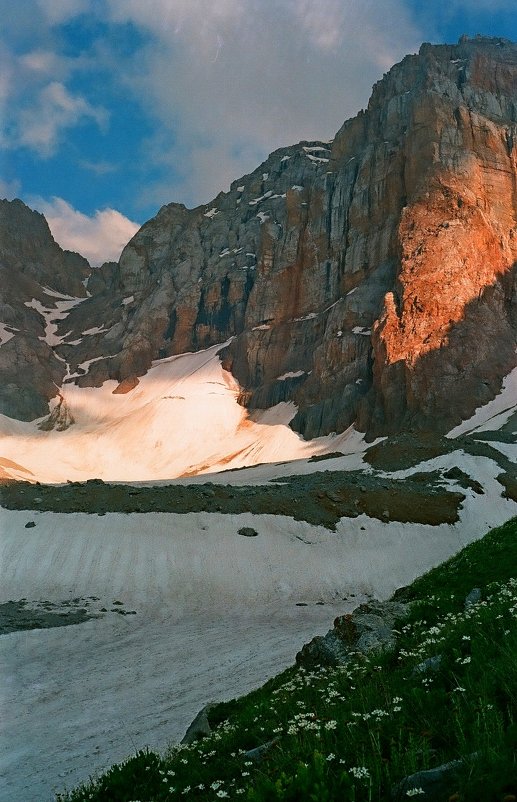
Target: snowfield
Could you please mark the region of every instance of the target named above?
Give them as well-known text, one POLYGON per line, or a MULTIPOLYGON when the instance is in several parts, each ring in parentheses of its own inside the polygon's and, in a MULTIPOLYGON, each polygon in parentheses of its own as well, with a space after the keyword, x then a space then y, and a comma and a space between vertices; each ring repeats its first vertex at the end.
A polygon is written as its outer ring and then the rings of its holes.
POLYGON ((166 479, 270 462, 308 458, 312 455, 339 450, 345 452, 357 450, 357 434, 352 432, 305 441, 287 426, 297 411, 293 403, 283 403, 249 417, 245 409, 236 402, 240 388, 231 375, 222 369, 218 353, 222 344, 204 351, 177 356, 156 362, 135 388, 127 394, 112 394, 118 383, 109 381, 99 388, 82 388, 67 382, 59 390, 75 422, 67 431, 40 431, 38 421, 25 423, 0 415, 0 462, 9 477, 54 483, 69 480, 82 481, 93 477, 114 481, 138 481, 166 479), (19 468, 9 470, 1 460, 15 462, 19 468))
MULTIPOLYGON (((484 495, 467 488, 458 524, 428 525, 379 521, 363 514, 354 519, 342 518, 335 531, 277 515, 198 513, 67 514, 0 509, 0 604, 10 600, 85 605, 96 617, 77 625, 15 632, 0 637, 2 727, 0 731, 0 799, 9 802, 51 802, 54 790, 69 788, 144 747, 162 749, 182 736, 193 717, 206 702, 242 695, 293 662, 297 650, 316 634, 328 631, 336 615, 351 610, 371 594, 381 599, 517 513, 517 503, 501 497, 500 466, 489 456, 473 456, 458 450, 388 475, 400 479, 417 472, 459 467, 484 487, 484 495), (240 527, 253 527, 259 535, 247 538, 238 534, 240 527)), ((68 382, 60 391, 75 424, 65 431, 41 431, 37 422, 24 423, 0 416, 0 476, 53 483, 99 477, 110 481, 196 483, 210 482, 259 486, 281 476, 365 468, 363 436, 354 430, 306 442, 288 427, 296 408, 287 403, 249 417, 237 401, 239 386, 221 367, 216 348, 159 361, 129 394, 114 394, 115 381, 98 388, 80 388, 68 382), (322 462, 309 462, 310 456, 343 452, 322 462)), ((501 395, 450 434, 500 427, 517 408, 517 370, 507 378, 501 395)), ((514 444, 491 443, 512 458, 517 457, 514 444)))
MULTIPOLYGON (((1 783, 0 798, 14 802, 51 802, 53 790, 72 786, 145 746, 159 749, 180 738, 197 711, 209 701, 231 698, 252 689, 288 665, 304 642, 330 628, 335 615, 351 610, 370 593, 381 599, 517 512, 517 503, 501 499, 497 465, 490 460, 470 457, 469 472, 487 488, 483 497, 468 490, 460 524, 435 526, 381 522, 366 516, 341 520, 335 533, 281 516, 158 513, 89 515, 0 510, 1 603, 11 599, 59 601, 93 596, 92 611, 108 610, 101 617, 73 626, 17 632, 0 637, 0 671, 2 678, 1 783), (237 534, 240 527, 253 526, 259 535, 250 539, 237 534), (122 615, 116 609, 137 613, 122 615)), ((446 467, 453 455, 441 457, 446 467)))

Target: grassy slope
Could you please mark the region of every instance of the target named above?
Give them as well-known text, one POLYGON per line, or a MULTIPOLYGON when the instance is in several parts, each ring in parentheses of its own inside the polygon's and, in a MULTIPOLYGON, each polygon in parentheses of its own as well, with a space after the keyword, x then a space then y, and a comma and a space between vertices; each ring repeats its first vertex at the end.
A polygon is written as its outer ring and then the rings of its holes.
POLYGON ((165 757, 144 751, 111 770, 100 779, 60 798, 69 802, 110 800, 114 802, 237 799, 261 802, 272 800, 355 801, 390 800, 392 789, 406 775, 463 757, 464 762, 458 776, 452 779, 443 799, 468 802, 509 802, 517 798, 517 596, 517 519, 513 519, 396 594, 399 599, 412 602, 409 618, 400 623, 397 648, 391 653, 353 660, 345 668, 314 671, 292 668, 242 699, 216 706, 210 713, 213 735, 188 747, 173 750, 165 757), (244 752, 274 738, 279 738, 264 760, 258 763, 247 758, 244 752), (414 672, 415 665, 434 655, 442 655, 438 671, 414 672), (482 588, 482 601, 464 610, 464 598, 473 587, 482 588))

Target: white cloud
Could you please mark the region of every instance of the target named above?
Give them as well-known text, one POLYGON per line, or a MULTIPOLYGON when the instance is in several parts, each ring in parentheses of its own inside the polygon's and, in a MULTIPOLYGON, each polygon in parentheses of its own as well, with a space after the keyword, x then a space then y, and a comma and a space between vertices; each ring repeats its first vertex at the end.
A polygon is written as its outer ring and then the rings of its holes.
MULTIPOLYGON (((51 156, 70 128, 87 120, 93 120, 102 130, 107 124, 109 112, 88 100, 87 96, 91 89, 88 77, 82 81, 95 66, 95 54, 87 51, 64 52, 59 36, 35 0, 26 0, 24 16, 17 7, 2 23, 7 27, 0 35, 0 145, 7 149, 14 149, 20 146, 28 147, 43 157, 51 156), (69 87, 71 81, 78 76, 81 90, 71 91, 69 87)), ((79 11, 80 5, 70 1, 67 14, 71 17, 79 11)), ((86 0, 80 6, 86 9, 90 0, 86 0)), ((51 4, 48 4, 48 14, 52 17, 51 4)))
MULTIPOLYGON (((305 139, 330 138, 346 119, 366 105, 373 82, 400 57, 417 49, 423 37, 412 21, 408 0, 383 0, 381 14, 377 0, 138 0, 27 0, 24 16, 16 8, 6 23, 17 53, 11 61, 11 98, 2 139, 9 146, 25 145, 44 157, 54 154, 65 136, 73 136, 72 127, 91 119, 102 128, 107 122, 107 112, 96 104, 89 80, 102 74, 115 99, 126 97, 142 106, 142 120, 156 132, 141 147, 142 173, 154 176, 142 189, 140 199, 179 200, 191 205, 209 200, 232 180, 251 170, 273 149, 305 139), (87 48, 64 52, 61 25, 81 16, 91 35, 99 21, 103 24, 87 48), (125 26, 123 48, 114 47, 118 25, 125 26), (144 35, 140 41, 130 33, 134 28, 144 35)), ((92 170, 92 161, 85 152, 81 167, 92 170)), ((0 69, 0 84, 7 72, 0 69)), ((99 158, 99 175, 104 169, 99 158)))
POLYGON ((103 176, 117 171, 118 167, 116 165, 106 161, 98 161, 80 160, 78 163, 79 167, 93 173, 97 176, 103 176))
POLYGON ((92 266, 97 266, 106 261, 117 261, 123 248, 139 228, 138 224, 130 220, 114 209, 97 210, 91 218, 75 209, 63 199, 54 197, 50 202, 40 198, 31 198, 29 204, 45 215, 53 236, 64 249, 75 251, 86 257, 92 266))
POLYGON ((311 0, 294 0, 291 4, 292 14, 297 18, 297 22, 308 35, 315 45, 323 50, 334 50, 339 46, 345 28, 346 14, 346 5, 338 0, 328 0, 321 4, 316 4, 311 0))
POLYGON ((61 24, 73 18, 79 14, 86 12, 91 8, 90 0, 36 0, 41 11, 51 24, 61 24))
POLYGON ((63 73, 63 69, 66 64, 66 60, 62 58, 56 53, 48 50, 40 49, 35 49, 20 56, 19 62, 21 66, 34 73, 44 76, 50 76, 54 78, 58 75, 63 73))
POLYGON ((123 74, 127 89, 136 95, 148 113, 156 118, 159 132, 146 154, 162 165, 170 165, 169 175, 158 185, 146 191, 191 204, 207 201, 241 174, 255 168, 258 159, 278 147, 305 139, 330 138, 346 119, 366 105, 372 85, 396 60, 417 49, 422 38, 412 23, 404 0, 384 0, 382 14, 376 0, 195 0, 146 0, 108 0, 112 21, 133 24, 152 37, 126 66, 123 74))
POLYGON ((11 200, 19 196, 21 185, 20 181, 15 179, 11 181, 0 178, 0 198, 4 199, 11 200))
POLYGON ((33 149, 42 156, 49 156, 54 153, 60 137, 65 129, 73 126, 85 119, 93 119, 101 128, 106 124, 108 116, 104 109, 92 106, 85 98, 79 95, 72 95, 61 82, 52 81, 41 90, 35 105, 25 109, 19 114, 19 142, 33 149))

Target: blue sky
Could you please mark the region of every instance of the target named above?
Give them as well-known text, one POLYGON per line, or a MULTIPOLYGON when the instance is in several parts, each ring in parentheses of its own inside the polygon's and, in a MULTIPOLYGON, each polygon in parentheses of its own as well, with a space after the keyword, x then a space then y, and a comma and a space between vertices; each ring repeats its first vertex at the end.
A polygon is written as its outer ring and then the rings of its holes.
POLYGON ((18 197, 44 213, 59 244, 83 252, 94 264, 115 257, 140 224, 153 215, 162 204, 177 200, 191 206, 207 202, 234 179, 251 170, 274 149, 304 139, 331 138, 342 122, 367 104, 373 82, 407 53, 415 52, 422 42, 455 42, 462 33, 502 36, 517 40, 515 0, 272 0, 16 0, 0 0, 0 197, 18 197))

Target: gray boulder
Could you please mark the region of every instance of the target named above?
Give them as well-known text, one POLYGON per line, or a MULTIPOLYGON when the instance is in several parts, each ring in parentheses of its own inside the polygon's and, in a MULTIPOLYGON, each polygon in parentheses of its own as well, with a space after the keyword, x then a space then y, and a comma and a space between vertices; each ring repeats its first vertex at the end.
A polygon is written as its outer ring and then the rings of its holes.
POLYGON ((408 609, 408 605, 392 601, 381 602, 376 600, 371 601, 359 606, 353 613, 337 617, 333 628, 324 636, 317 636, 304 645, 296 657, 297 663, 303 665, 343 665, 349 660, 351 655, 358 652, 365 654, 394 647, 396 636, 393 629, 396 620, 406 616, 408 609))
POLYGON ((211 734, 212 731, 208 719, 207 713, 214 705, 214 703, 209 703, 201 709, 187 729, 180 743, 188 745, 198 740, 211 734))

